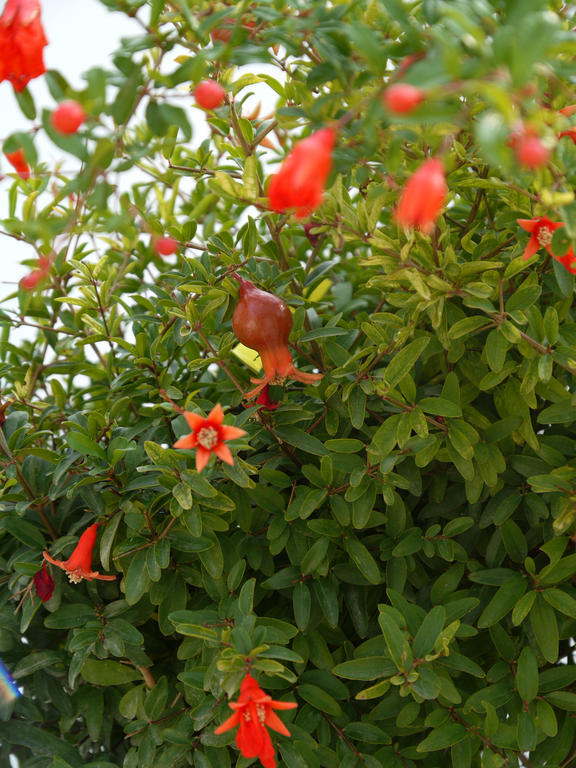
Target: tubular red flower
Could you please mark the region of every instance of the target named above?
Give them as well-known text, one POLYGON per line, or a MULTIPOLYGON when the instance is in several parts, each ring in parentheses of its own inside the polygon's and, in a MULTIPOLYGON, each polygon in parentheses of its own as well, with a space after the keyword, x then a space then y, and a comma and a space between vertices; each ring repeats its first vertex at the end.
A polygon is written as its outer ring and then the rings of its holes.
POLYGON ((269 207, 276 212, 287 212, 293 210, 298 218, 303 218, 309 215, 321 204, 327 178, 332 167, 332 155, 336 134, 334 128, 325 128, 314 133, 296 144, 285 159, 278 173, 271 178, 268 189, 269 207))
POLYGON ((54 588, 54 581, 48 572, 46 566, 46 562, 44 562, 41 569, 34 575, 33 580, 37 594, 43 602, 47 602, 52 596, 54 588))
POLYGON ((536 254, 541 247, 544 247, 553 258, 563 264, 566 269, 573 274, 576 274, 576 257, 571 246, 563 256, 558 256, 550 249, 554 231, 564 226, 563 223, 554 222, 546 217, 540 217, 530 220, 518 219, 517 222, 525 231, 529 232, 531 236, 526 247, 522 259, 527 260, 536 254))
POLYGON ((224 414, 221 404, 216 404, 207 417, 188 411, 183 414, 192 432, 176 441, 173 448, 184 449, 191 449, 196 448, 196 468, 199 473, 204 469, 212 453, 229 465, 234 465, 234 459, 225 441, 238 438, 247 434, 244 430, 223 424, 224 414))
POLYGON ((279 407, 280 402, 275 402, 271 400, 270 395, 269 389, 269 385, 270 384, 266 383, 260 392, 256 401, 256 403, 269 410, 273 410, 279 407))
POLYGON ((235 275, 240 282, 239 301, 235 308, 232 319, 233 330, 241 343, 259 353, 264 370, 264 378, 260 379, 254 378, 250 380, 258 386, 244 395, 246 399, 251 399, 260 394, 267 384, 283 384, 286 379, 293 379, 307 384, 316 382, 322 378, 322 374, 309 374, 300 371, 294 366, 291 353, 288 347, 288 341, 292 325, 292 315, 285 302, 273 294, 257 289, 251 281, 247 281, 235 275))
POLYGON ((9 153, 5 153, 6 158, 8 161, 14 168, 20 177, 25 180, 30 177, 30 168, 26 159, 23 148, 20 148, 13 152, 9 153))
POLYGON ((8 0, 3 13, 0 17, 0 81, 9 80, 17 92, 24 89, 30 80, 44 74, 46 70, 43 59, 43 49, 48 43, 41 23, 41 9, 39 0, 8 0))
POLYGON ((71 583, 78 583, 85 579, 90 581, 95 579, 108 581, 115 580, 116 576, 112 575, 102 575, 91 570, 93 551, 97 535, 97 530, 99 523, 95 523, 85 530, 80 537, 79 541, 70 558, 66 561, 57 560, 53 558, 46 552, 43 553, 44 558, 50 563, 60 568, 66 572, 71 583))
POLYGON ((447 191, 444 169, 440 160, 433 158, 425 161, 407 182, 402 192, 395 214, 395 218, 400 225, 407 228, 416 227, 427 233, 433 232, 435 221, 443 205, 447 191))
POLYGON ((251 758, 258 757, 265 768, 276 768, 275 752, 267 727, 287 736, 291 736, 289 731, 273 710, 285 710, 297 708, 297 704, 292 702, 282 702, 274 700, 262 690, 256 681, 251 675, 247 674, 242 682, 238 701, 229 705, 234 710, 234 714, 215 730, 216 735, 223 733, 239 725, 239 729, 236 738, 236 744, 244 757, 251 758))

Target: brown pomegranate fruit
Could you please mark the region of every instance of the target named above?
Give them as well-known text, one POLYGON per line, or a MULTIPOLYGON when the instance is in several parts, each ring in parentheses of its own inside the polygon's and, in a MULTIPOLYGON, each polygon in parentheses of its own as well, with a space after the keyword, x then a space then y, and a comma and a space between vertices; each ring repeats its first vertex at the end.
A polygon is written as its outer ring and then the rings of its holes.
POLYGON ((307 384, 316 382, 322 378, 322 374, 310 374, 301 372, 295 368, 288 345, 288 341, 292 325, 292 315, 286 303, 280 298, 268 292, 260 290, 252 283, 235 274, 234 277, 240 282, 239 299, 233 314, 232 323, 234 333, 242 344, 258 352, 264 369, 264 379, 250 379, 258 386, 244 395, 248 400, 257 396, 267 384, 282 384, 287 379, 293 379, 307 384))

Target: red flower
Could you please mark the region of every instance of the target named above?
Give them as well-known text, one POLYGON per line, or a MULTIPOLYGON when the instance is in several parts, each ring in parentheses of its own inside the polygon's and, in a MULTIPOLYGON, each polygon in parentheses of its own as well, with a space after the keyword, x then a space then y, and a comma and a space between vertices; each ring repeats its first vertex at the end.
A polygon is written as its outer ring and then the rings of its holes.
POLYGON ((397 83, 390 86, 385 90, 382 98, 384 104, 389 111, 398 114, 403 114, 412 112, 425 98, 423 91, 415 86, 405 83, 397 83))
POLYGON ((258 757, 265 768, 276 768, 275 751, 267 727, 272 729, 286 736, 291 736, 289 731, 273 710, 285 710, 297 708, 297 703, 275 701, 262 690, 254 678, 247 674, 242 682, 238 702, 228 705, 236 712, 214 731, 216 736, 239 725, 239 729, 236 736, 236 743, 242 755, 247 758, 258 757))
POLYGON ((22 91, 30 80, 44 74, 46 70, 43 59, 43 48, 48 42, 45 36, 41 20, 41 9, 39 0, 8 0, 0 20, 0 81, 9 80, 16 91, 22 91))
POLYGON ((559 110, 560 113, 568 117, 573 115, 576 111, 576 104, 572 105, 568 105, 565 107, 559 110))
POLYGON ((95 523, 86 529, 80 537, 79 541, 70 558, 66 561, 55 560, 46 552, 43 553, 45 560, 67 572, 70 582, 75 583, 80 583, 83 579, 90 580, 96 579, 109 581, 117 578, 113 575, 102 575, 91 570, 92 566, 92 557, 97 535, 97 528, 100 523, 95 523))
POLYGON ((321 204, 326 181, 332 167, 332 155, 336 134, 334 128, 325 128, 314 133, 296 144, 284 160, 278 173, 271 178, 268 190, 269 207, 276 212, 286 212, 293 209, 299 219, 309 215, 321 204))
POLYGON ((410 178, 404 186, 395 214, 396 221, 403 227, 417 227, 428 234, 433 230, 435 221, 443 205, 447 190, 443 165, 440 160, 432 158, 425 161, 420 167, 410 178))
POLYGON ((40 281, 47 277, 50 271, 52 262, 51 258, 48 256, 41 256, 36 260, 37 268, 24 277, 20 281, 20 286, 23 290, 30 291, 34 290, 40 281))
POLYGON ((233 465, 234 461, 231 453, 224 441, 238 438, 247 434, 244 430, 223 424, 224 414, 221 405, 217 403, 206 418, 190 411, 183 414, 192 432, 176 441, 173 448, 186 449, 197 448, 196 457, 196 469, 200 473, 209 461, 210 454, 213 453, 229 465, 233 465))
POLYGON ((47 602, 52 596, 54 588, 54 581, 48 572, 46 566, 46 562, 44 562, 41 570, 40 570, 34 575, 33 580, 37 594, 43 602, 47 602))
POLYGON ((10 153, 5 153, 6 158, 16 171, 21 178, 27 180, 30 176, 30 168, 26 159, 23 148, 22 148, 10 153))
POLYGON ((576 259, 572 247, 562 256, 558 256, 553 253, 550 247, 552 240, 554 231, 563 226, 563 223, 554 222, 545 217, 541 217, 531 220, 525 220, 521 219, 517 220, 518 224, 531 235, 523 255, 523 259, 527 260, 537 253, 540 247, 544 247, 551 256, 564 265, 569 272, 576 274, 576 259))

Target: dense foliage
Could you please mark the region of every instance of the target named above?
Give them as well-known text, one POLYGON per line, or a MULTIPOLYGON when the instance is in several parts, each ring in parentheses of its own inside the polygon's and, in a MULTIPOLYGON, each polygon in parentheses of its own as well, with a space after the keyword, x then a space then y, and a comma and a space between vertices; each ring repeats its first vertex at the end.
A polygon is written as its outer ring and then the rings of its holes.
MULTIPOLYGON (((276 702, 299 704, 280 715, 292 736, 273 736, 279 768, 504 768, 569 768, 576 758, 576 587, 575 313, 572 242, 576 241, 576 117, 559 111, 575 102, 576 42, 574 11, 556 0, 404 0, 210 2, 199 0, 101 0, 111 11, 129 14, 141 24, 141 36, 125 40, 111 63, 85 73, 83 90, 74 91, 57 71, 43 74, 55 103, 38 114, 28 87, 15 94, 31 129, 5 138, 4 153, 18 153, 21 175, 3 165, 9 209, 0 233, 28 245, 30 271, 1 313, 0 654, 23 694, 2 708, 0 764, 32 768, 241 768, 257 762, 240 756, 232 732, 213 733, 228 717, 247 671, 276 702), (259 402, 244 397, 260 374, 252 351, 239 347, 231 321, 241 285, 235 275, 284 300, 292 311, 291 353, 297 370, 323 377, 258 388, 259 402), (336 131, 332 167, 320 207, 314 193, 295 214, 272 211, 266 193, 269 176, 298 141, 329 126, 336 131), (172 447, 194 429, 181 412, 206 415, 220 402, 225 424, 247 432, 227 442, 234 464, 212 457, 198 473, 194 449, 172 447), (412 183, 407 220, 393 217, 403 186, 427 160, 446 172, 447 204, 422 216, 412 183), (86 530, 98 535, 92 569, 117 579, 69 582, 62 570, 86 530), (227 96, 214 110, 196 107, 192 93, 203 80, 218 80, 227 96), (77 132, 58 130, 50 114, 63 101, 82 105, 77 132), (256 86, 277 95, 276 113, 265 118, 244 102, 256 86), (37 144, 42 135, 62 151, 62 165, 48 166, 37 144), (192 124, 208 121, 209 139, 195 143, 192 124), (416 87, 383 99, 386 86, 400 81, 416 87), (62 565, 42 568, 44 550, 62 565)), ((56 125, 75 126, 68 107, 56 125)), ((287 185, 277 195, 296 206, 287 185)), ((91 566, 83 538, 82 568, 91 566)))

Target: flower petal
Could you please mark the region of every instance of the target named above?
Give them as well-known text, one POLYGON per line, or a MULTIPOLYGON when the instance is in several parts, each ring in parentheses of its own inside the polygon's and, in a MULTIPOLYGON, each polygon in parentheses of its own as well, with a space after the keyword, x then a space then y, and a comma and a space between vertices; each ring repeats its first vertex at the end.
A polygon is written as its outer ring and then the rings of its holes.
POLYGON ((526 219, 518 219, 517 222, 519 226, 530 233, 534 232, 537 227, 538 227, 540 223, 540 219, 524 220, 526 219))
POLYGON ((212 450, 221 460, 230 465, 234 465, 234 460, 229 448, 225 443, 221 442, 215 446, 212 450))
POLYGON ((268 733, 258 719, 255 708, 252 704, 250 707, 251 713, 244 712, 240 722, 240 726, 236 738, 236 744, 244 757, 258 757, 264 747, 265 737, 268 733), (249 715, 249 719, 245 718, 249 715))
POLYGON ((280 719, 272 710, 268 710, 266 714, 265 725, 274 730, 286 736, 290 736, 291 735, 289 731, 284 724, 280 719))
POLYGON ((540 247, 540 243, 538 241, 537 237, 533 235, 529 240, 523 255, 524 262, 536 254, 540 247))
POLYGON ((67 561, 56 560, 50 556, 48 552, 44 551, 43 555, 46 560, 57 567, 62 568, 60 569, 66 570, 67 566, 67 561))
POLYGON ((206 420, 212 423, 212 424, 220 426, 223 422, 224 414, 221 404, 217 403, 213 408, 209 414, 206 420))
POLYGON ((222 425, 220 433, 223 440, 230 440, 239 438, 244 436, 248 433, 241 429, 234 426, 222 425))
POLYGON ((232 729, 238 725, 240 721, 240 712, 234 712, 231 716, 222 723, 219 727, 215 729, 214 734, 218 735, 232 729))
POLYGON ((190 428, 193 432, 197 430, 207 419, 199 414, 192 412, 184 412, 184 416, 190 428))
POLYGON ((210 457, 211 451, 198 445, 196 456, 196 469, 199 474, 203 470, 208 462, 210 457))
POLYGON ((298 704, 295 702, 287 702, 277 701, 273 700, 270 705, 272 709, 277 710, 289 710, 297 708, 298 704))
POLYGON ((196 435, 192 433, 179 439, 174 443, 173 448, 182 449, 191 449, 196 447, 196 435))

